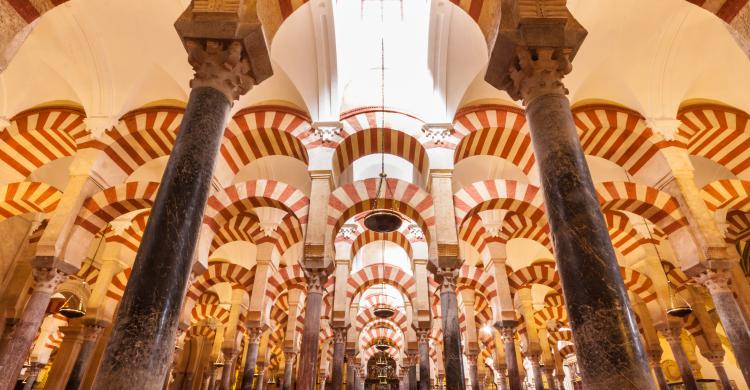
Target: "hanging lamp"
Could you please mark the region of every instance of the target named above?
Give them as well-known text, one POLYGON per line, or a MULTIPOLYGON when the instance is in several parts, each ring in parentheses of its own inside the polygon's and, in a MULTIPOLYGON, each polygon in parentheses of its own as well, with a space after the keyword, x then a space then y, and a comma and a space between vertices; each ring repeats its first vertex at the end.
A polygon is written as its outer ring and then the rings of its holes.
MULTIPOLYGON (((381 302, 376 303, 373 313, 376 317, 383 319, 387 319, 392 317, 395 313, 394 309, 389 306, 386 301, 385 287, 385 283, 381 282, 380 286, 381 286, 380 296, 384 297, 381 302)), ((385 240, 382 240, 381 247, 381 274, 385 275, 385 240)))
MULTIPOLYGON (((374 197, 371 201, 371 207, 372 211, 365 216, 364 221, 364 226, 375 232, 383 233, 387 233, 395 231, 401 227, 402 219, 399 213, 388 208, 386 204, 386 198, 389 188, 384 162, 385 156, 385 131, 384 127, 385 105, 384 40, 381 36, 381 106, 382 112, 380 120, 381 144, 380 142, 381 162, 381 170, 379 176, 377 189, 374 197)), ((383 16, 382 2, 381 5, 381 25, 383 16)))
POLYGON ((74 305, 70 300, 75 296, 71 293, 58 311, 58 313, 69 319, 79 318, 84 316, 86 313, 83 307, 82 299, 78 299, 78 305, 74 305))
MULTIPOLYGON (((667 315, 674 317, 683 318, 691 314, 693 310, 689 303, 676 292, 669 277, 669 270, 663 266, 663 270, 667 281, 669 300, 669 306, 666 311, 667 315)), ((651 229, 648 225, 645 217, 642 217, 644 225, 645 225, 649 235, 649 239, 653 246, 658 259, 661 265, 665 263, 661 257, 660 253, 652 234, 651 229)), ((628 182, 630 182, 630 175, 626 172, 628 182)))
POLYGON ((692 314, 693 310, 689 303, 682 297, 678 294, 671 281, 668 274, 667 270, 665 270, 665 275, 667 279, 667 283, 669 298, 669 306, 666 311, 669 316, 681 318, 687 317, 688 315, 692 314))

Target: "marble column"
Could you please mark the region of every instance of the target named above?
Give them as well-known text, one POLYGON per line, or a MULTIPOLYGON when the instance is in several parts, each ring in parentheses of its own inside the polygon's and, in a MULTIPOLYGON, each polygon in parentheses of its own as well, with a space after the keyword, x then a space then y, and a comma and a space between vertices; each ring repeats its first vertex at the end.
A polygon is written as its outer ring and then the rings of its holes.
POLYGON ((469 382, 471 385, 472 390, 476 390, 479 389, 479 380, 477 370, 477 353, 472 353, 466 352, 466 358, 468 362, 469 368, 469 382))
POLYGON ((718 377, 721 384, 722 390, 732 390, 732 386, 729 378, 726 371, 723 366, 724 357, 725 353, 722 347, 718 346, 720 348, 705 354, 704 355, 708 361, 712 363, 716 372, 718 377))
POLYGON ((737 301, 734 296, 729 284, 732 275, 726 271, 707 270, 695 278, 708 289, 720 318, 723 327, 728 337, 737 362, 740 369, 746 382, 750 384, 750 324, 746 323, 737 301))
POLYGON ((440 300, 443 330, 443 351, 445 371, 452 374, 446 376, 447 380, 446 384, 448 388, 458 390, 465 390, 465 381, 464 368, 462 358, 463 356, 459 321, 458 318, 458 304, 456 292, 456 279, 458 276, 458 269, 439 269, 436 276, 440 284, 440 300))
POLYGON ((415 359, 411 361, 411 365, 409 367, 409 390, 417 390, 417 362, 416 357, 415 359))
POLYGON ((297 377, 297 389, 302 390, 312 390, 315 388, 316 380, 315 370, 317 361, 320 335, 320 322, 323 299, 323 295, 325 290, 323 286, 326 276, 325 270, 321 269, 312 269, 304 268, 307 284, 307 296, 305 306, 304 325, 299 357, 299 365, 297 377))
POLYGON ((223 390, 228 390, 232 387, 234 376, 233 374, 234 372, 238 354, 238 351, 234 350, 227 350, 223 352, 224 354, 224 365, 222 369, 220 389, 223 390))
POLYGON ((343 368, 347 331, 347 327, 335 327, 333 330, 333 364, 331 378, 332 386, 334 390, 343 390, 343 368))
POLYGON ((199 42, 190 40, 186 42, 190 62, 196 72, 191 84, 192 88, 176 140, 163 175, 133 266, 129 280, 119 307, 118 314, 93 388, 133 388, 145 390, 159 389, 171 364, 178 323, 206 203, 209 193, 217 154, 230 113, 232 102, 248 91, 252 85, 249 66, 240 40, 226 44, 216 41, 199 42))
POLYGON ((345 354, 346 360, 347 371, 346 380, 346 390, 354 390, 355 365, 354 363, 356 354, 354 350, 349 351, 345 354))
POLYGON ((544 390, 542 375, 542 370, 540 364, 540 355, 536 354, 529 354, 527 357, 530 363, 531 367, 532 375, 534 379, 534 390, 544 390))
POLYGON ((24 362, 28 356, 29 352, 45 314, 46 309, 56 288, 66 277, 63 272, 55 268, 33 268, 32 274, 34 280, 31 294, 18 321, 8 335, 8 340, 0 354, 0 377, 0 390, 12 389, 22 368, 24 362))
POLYGON ((263 329, 258 327, 254 327, 252 328, 248 328, 248 345, 246 350, 245 365, 242 380, 241 390, 252 390, 253 386, 253 380, 255 372, 259 346, 263 333, 263 329))
POLYGON ((92 319, 83 319, 83 341, 80 348, 73 367, 65 387, 66 390, 76 390, 80 387, 90 363, 99 336, 106 323, 92 319))
POLYGON ((419 328, 415 330, 418 338, 419 360, 419 390, 429 390, 430 388, 429 382, 430 374, 430 356, 429 354, 430 328, 419 328))
POLYGON ((661 358, 663 351, 659 348, 654 348, 647 351, 648 353, 648 357, 649 365, 651 368, 656 381, 657 386, 659 390, 668 390, 667 382, 661 364, 661 358))
POLYGON ((32 390, 38 376, 39 372, 44 366, 42 363, 32 362, 31 365, 32 365, 31 369, 32 371, 26 379, 23 386, 22 390, 32 390))
POLYGON ((517 57, 510 71, 514 92, 511 96, 523 97, 535 155, 538 165, 555 255, 575 344, 579 352, 579 363, 585 387, 595 389, 653 389, 653 381, 650 376, 644 351, 640 341, 635 319, 620 272, 617 260, 599 204, 596 193, 579 139, 562 79, 571 69, 568 49, 540 47, 517 47, 517 57))
POLYGON ((516 323, 513 321, 505 321, 505 322, 497 326, 497 328, 500 333, 504 347, 507 371, 507 375, 509 384, 509 390, 522 390, 521 378, 518 367, 517 356, 515 345, 515 329, 516 323))
POLYGON ((681 343, 681 339, 680 335, 681 331, 681 324, 670 324, 672 325, 660 327, 659 330, 666 339, 668 343, 679 368, 684 385, 687 390, 697 390, 698 386, 689 361, 681 343))
POLYGON ((257 364, 257 369, 258 373, 255 382, 254 390, 263 390, 265 383, 265 372, 267 364, 266 362, 261 362, 257 364))
POLYGON ((281 385, 281 390, 290 390, 292 381, 293 370, 294 364, 296 360, 297 354, 296 352, 292 352, 284 351, 285 363, 285 367, 283 381, 281 385))

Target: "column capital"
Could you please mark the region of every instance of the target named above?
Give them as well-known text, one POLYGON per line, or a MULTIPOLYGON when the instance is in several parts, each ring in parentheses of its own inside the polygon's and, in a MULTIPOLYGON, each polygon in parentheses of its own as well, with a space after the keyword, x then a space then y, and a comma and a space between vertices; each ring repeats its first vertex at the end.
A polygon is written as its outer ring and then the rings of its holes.
POLYGON ((35 267, 32 269, 33 285, 33 292, 43 292, 52 294, 59 284, 67 279, 66 273, 57 268, 39 267, 35 267))
POLYGON ((646 350, 647 357, 649 365, 653 368, 653 367, 660 366, 661 364, 661 358, 663 353, 662 349, 657 347, 658 348, 650 348, 646 350))
POLYGON ((431 328, 414 328, 415 332, 417 336, 418 342, 419 343, 428 343, 430 339, 431 328))
POLYGON ((336 326, 338 327, 333 327, 333 340, 334 344, 344 344, 346 341, 348 327, 344 326, 345 327, 340 327, 336 326))
POLYGON ((440 283, 440 288, 439 286, 441 292, 445 291, 454 292, 455 294, 457 287, 458 269, 453 269, 439 268, 435 274, 437 283, 440 283))
POLYGON ((723 364, 725 353, 724 349, 719 348, 713 349, 702 354, 705 358, 715 366, 723 364))
POLYGON ((658 326, 657 329, 665 338, 669 343, 679 342, 682 329, 681 323, 677 322, 670 322, 669 324, 665 325, 658 326))
POLYGON ((251 344, 259 344, 261 340, 262 336, 264 332, 264 328, 262 327, 248 327, 247 330, 248 338, 248 342, 251 344))
POLYGON ((711 294, 718 293, 732 293, 729 284, 731 279, 731 275, 728 271, 707 269, 694 277, 695 280, 706 287, 711 294))
POLYGON ((324 285, 327 279, 328 275, 328 270, 321 268, 312 268, 302 267, 307 284, 307 294, 324 294, 325 290, 324 285))

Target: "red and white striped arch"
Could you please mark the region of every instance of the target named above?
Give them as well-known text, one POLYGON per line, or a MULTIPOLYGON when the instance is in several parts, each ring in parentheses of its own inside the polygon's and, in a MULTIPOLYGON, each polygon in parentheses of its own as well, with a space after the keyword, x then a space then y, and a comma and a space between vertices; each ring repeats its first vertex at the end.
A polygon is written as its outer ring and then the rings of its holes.
POLYGON ((737 210, 733 210, 727 213, 727 219, 728 227, 726 237, 727 243, 733 244, 737 241, 746 241, 750 240, 750 214, 737 210))
POLYGON ((234 216, 241 212, 251 210, 256 207, 273 207, 282 209, 294 215, 301 225, 307 223, 307 216, 309 200, 302 192, 292 186, 282 182, 258 179, 232 185, 208 198, 204 221, 215 233, 234 216))
POLYGON ((278 107, 259 107, 241 111, 229 123, 220 150, 221 159, 219 164, 225 164, 230 171, 235 174, 243 167, 260 158, 276 155, 290 156, 306 164, 308 163, 308 156, 306 146, 313 142, 312 133, 308 120, 299 113, 278 107))
POLYGON ((553 250, 549 234, 549 226, 545 224, 534 223, 532 219, 522 214, 512 212, 505 215, 498 239, 499 242, 505 244, 511 240, 517 238, 523 238, 535 241, 546 247, 551 253, 553 250))
POLYGON ((545 297, 544 302, 545 306, 554 307, 560 306, 564 306, 564 299, 562 295, 556 292, 549 292, 545 297))
POLYGON ((207 339, 213 339, 216 334, 216 329, 209 326, 203 325, 195 325, 197 326, 192 326, 187 330, 186 338, 200 337, 204 337, 207 339))
POLYGON ((541 328, 546 326, 547 321, 551 320, 555 320, 560 322, 564 324, 569 324, 567 312, 563 306, 547 306, 541 310, 534 312, 534 320, 536 325, 541 328))
POLYGON ((288 266, 279 268, 278 272, 274 273, 272 277, 268 281, 266 293, 267 298, 271 302, 275 301, 280 294, 290 289, 295 288, 306 290, 306 281, 304 274, 300 265, 295 264, 288 266))
POLYGON ((750 212, 750 181, 740 180, 720 180, 711 183, 702 188, 701 194, 708 207, 712 212, 720 209, 739 210, 746 212, 750 212))
POLYGON ((646 303, 653 301, 657 298, 657 295, 652 281, 648 276, 630 268, 620 267, 620 271, 625 287, 639 297, 646 303))
POLYGON ((557 291, 561 291, 559 275, 556 270, 556 265, 554 261, 550 260, 538 261, 528 267, 522 268, 510 274, 508 280, 511 292, 513 294, 520 289, 529 287, 533 284, 545 285, 552 288, 557 291))
POLYGON ((137 169, 153 159, 169 155, 173 147, 182 118, 184 109, 176 107, 151 107, 133 111, 123 116, 115 127, 105 133, 101 140, 91 141, 87 146, 101 149, 108 160, 105 164, 108 170, 104 176, 111 182, 118 182, 123 180, 137 169))
POLYGON ((242 266, 231 263, 219 261, 210 262, 206 271, 195 279, 188 289, 187 296, 189 299, 196 300, 202 295, 211 287, 219 283, 230 283, 233 288, 241 289, 250 293, 252 290, 254 278, 254 269, 248 269, 242 266))
POLYGON ((122 244, 134 252, 137 252, 139 246, 147 223, 148 218, 150 215, 150 209, 140 213, 131 221, 131 225, 120 234, 118 234, 109 226, 104 230, 105 240, 107 242, 114 242, 122 244))
POLYGON ((50 213, 55 209, 62 195, 60 191, 53 187, 44 183, 36 182, 14 182, 0 187, 0 221, 19 215, 31 212, 50 213))
POLYGON ((208 318, 213 318, 217 320, 226 325, 228 323, 230 315, 229 311, 216 304, 199 303, 194 306, 191 313, 191 323, 195 324, 204 320, 208 318))
POLYGON ((403 332, 406 333, 408 329, 407 328, 409 324, 407 316, 401 310, 396 310, 393 316, 386 320, 376 317, 374 312, 377 307, 371 306, 367 306, 364 310, 360 310, 355 318, 352 322, 354 328, 354 332, 359 334, 366 325, 372 322, 384 322, 398 328, 403 332))
POLYGON ((480 106, 469 108, 458 113, 454 123, 455 136, 458 141, 454 155, 454 165, 467 158, 480 155, 501 157, 516 166, 528 175, 535 164, 530 135, 525 127, 526 121, 523 111, 516 108, 505 106, 480 106))
POLYGON ((94 266, 91 261, 85 261, 81 266, 81 268, 77 271, 75 275, 82 280, 86 282, 89 286, 93 286, 97 279, 98 279, 99 269, 94 266))
POLYGON ((575 348, 573 344, 569 344, 559 349, 559 354, 564 358, 566 358, 572 355, 575 355, 575 348))
POLYGON ((123 296, 128 281, 132 271, 131 266, 122 270, 113 276, 106 293, 106 297, 112 299, 117 302, 119 302, 123 296))
POLYGON ((137 210, 150 208, 155 198, 159 183, 151 182, 128 182, 112 187, 106 189, 94 195, 85 201, 76 220, 75 225, 92 234, 98 233, 105 225, 121 215, 137 210))
POLYGON ((389 128, 369 128, 352 133, 336 146, 332 159, 334 178, 337 178, 358 159, 367 155, 383 153, 400 157, 409 162, 425 177, 429 169, 429 161, 426 149, 417 139, 401 131, 389 128))
POLYGON ((459 232, 459 239, 465 242, 474 248, 478 253, 482 254, 487 247, 488 242, 499 242, 498 238, 489 236, 486 231, 482 222, 478 215, 472 214, 465 218, 464 223, 460 225, 459 232))
POLYGON ((345 139, 354 134, 368 130, 393 129, 401 132, 416 139, 429 148, 428 139, 422 135, 422 131, 423 121, 411 114, 387 108, 379 107, 365 107, 348 111, 341 114, 342 132, 341 140, 345 139))
POLYGON ((403 293, 405 297, 412 301, 416 298, 416 282, 413 276, 405 272, 401 269, 390 265, 374 264, 362 268, 358 271, 351 274, 347 279, 347 300, 351 300, 356 295, 365 290, 371 286, 383 283, 391 285, 403 293))
POLYGON ((20 113, 11 119, 11 124, 0 136, 0 168, 5 172, 17 172, 17 181, 22 181, 37 169, 52 161, 66 157, 73 156, 81 146, 80 144, 88 133, 83 122, 84 115, 82 111, 75 109, 59 107, 49 107, 38 109, 32 109, 20 113))
POLYGON ((750 142, 750 126, 747 113, 730 107, 715 105, 698 105, 688 107, 680 111, 678 117, 683 123, 678 132, 678 139, 686 145, 690 154, 704 157, 724 166, 737 175, 746 174, 750 166, 750 151, 747 146, 750 142))
POLYGON ((211 243, 211 252, 213 252, 221 246, 228 243, 238 241, 245 241, 254 243, 263 236, 263 232, 259 225, 257 215, 247 212, 242 212, 232 217, 224 226, 218 230, 211 243))
POLYGON ((362 247, 368 244, 379 241, 387 241, 395 243, 405 250, 409 257, 412 258, 413 252, 411 242, 401 231, 397 231, 386 233, 381 233, 368 230, 363 230, 355 239, 353 243, 352 242, 351 253, 352 257, 356 255, 362 247))
POLYGON ((456 280, 458 290, 459 289, 469 289, 481 295, 478 299, 491 300, 497 296, 493 275, 488 272, 484 272, 484 269, 476 267, 465 265, 459 270, 459 274, 456 280))
MULTIPOLYGON (((385 204, 385 207, 398 211, 419 224, 428 240, 430 236, 430 230, 434 227, 435 221, 433 202, 431 195, 416 185, 395 179, 385 179, 388 190, 380 194, 381 203, 385 204)), ((373 178, 346 184, 338 188, 331 193, 328 208, 328 225, 333 227, 334 236, 343 224, 353 216, 371 209, 370 201, 375 198, 379 179, 373 178)))
POLYGON ((540 189, 532 185, 510 180, 488 180, 469 184, 454 194, 454 203, 457 225, 461 225, 468 214, 485 210, 496 209, 502 209, 509 210, 528 217, 538 223, 544 220, 544 211, 543 198, 540 189))
POLYGON ((655 231, 653 239, 641 236, 632 226, 628 217, 624 214, 617 211, 609 210, 603 213, 608 229, 613 246, 617 249, 624 255, 628 255, 643 245, 651 244, 658 245, 657 233, 655 231))
POLYGON ((647 125, 644 118, 637 112, 620 107, 609 105, 588 105, 574 108, 573 111, 574 122, 579 131, 582 146, 585 154, 599 157, 610 161, 624 168, 632 175, 636 175, 647 166, 650 161, 660 155, 660 148, 680 144, 676 142, 667 142, 647 125))
POLYGON ((307 149, 320 145, 320 141, 315 136, 308 116, 302 112, 288 107, 268 105, 262 105, 245 108, 239 111, 230 121, 227 126, 227 132, 224 137, 240 137, 243 133, 260 129, 271 129, 289 134, 301 142, 302 145, 307 149))
POLYGON ((643 217, 656 225, 668 235, 687 225, 687 221, 680 211, 678 201, 669 194, 652 187, 630 182, 603 182, 595 185, 602 211, 617 210, 627 211, 643 217))

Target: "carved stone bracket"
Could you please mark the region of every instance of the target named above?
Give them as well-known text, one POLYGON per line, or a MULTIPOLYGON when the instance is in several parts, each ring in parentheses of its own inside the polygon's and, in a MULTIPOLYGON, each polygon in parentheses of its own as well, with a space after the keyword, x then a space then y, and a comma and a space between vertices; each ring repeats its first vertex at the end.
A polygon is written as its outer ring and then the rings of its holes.
POLYGON ((325 290, 324 285, 326 281, 328 273, 326 269, 308 268, 303 268, 303 272, 304 272, 307 283, 307 294, 324 294, 325 290))
POLYGON ((33 283, 33 288, 34 292, 42 292, 52 294, 59 284, 66 280, 67 276, 65 273, 56 268, 38 268, 34 267, 32 271, 33 283))
POLYGON ((573 69, 570 60, 571 49, 538 48, 534 49, 519 47, 517 51, 518 62, 510 67, 509 75, 512 82, 507 91, 513 99, 523 99, 524 105, 528 106, 537 97, 545 95, 567 95, 568 91, 562 81, 563 77, 573 69))
POLYGON ((715 270, 708 269, 695 277, 696 281, 705 286, 711 294, 720 293, 731 293, 731 290, 729 286, 731 279, 730 273, 725 271, 715 270))
POLYGON ((247 328, 248 336, 248 342, 251 344, 259 344, 261 340, 264 330, 262 327, 249 327, 247 328))
POLYGON ((231 103, 251 89, 255 82, 251 74, 251 68, 249 60, 243 56, 243 49, 241 41, 227 41, 209 40, 187 39, 184 44, 188 52, 188 61, 195 71, 194 77, 190 83, 191 88, 208 87, 216 89, 224 94, 231 103))
POLYGON ((334 344, 342 344, 346 342, 347 331, 347 327, 334 327, 333 330, 333 340, 334 344))
POLYGON ((415 330, 416 336, 417 334, 418 343, 429 343, 431 330, 429 329, 431 328, 416 328, 415 330))

